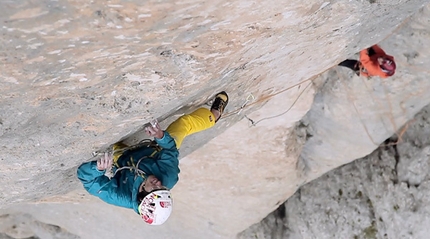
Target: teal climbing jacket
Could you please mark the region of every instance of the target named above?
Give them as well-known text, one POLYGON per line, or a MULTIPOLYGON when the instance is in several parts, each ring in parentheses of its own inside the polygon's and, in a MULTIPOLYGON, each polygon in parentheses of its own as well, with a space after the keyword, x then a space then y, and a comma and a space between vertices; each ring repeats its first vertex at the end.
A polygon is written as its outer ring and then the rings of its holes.
POLYGON ((174 139, 165 131, 162 139, 154 139, 161 148, 161 150, 154 153, 155 149, 151 147, 145 147, 125 151, 118 159, 119 168, 115 168, 114 176, 110 179, 104 175, 106 171, 99 171, 97 168, 97 161, 86 162, 79 166, 77 170, 77 176, 82 183, 85 189, 91 194, 98 197, 107 203, 122 207, 133 209, 138 214, 138 205, 137 196, 139 187, 147 176, 153 175, 161 181, 162 185, 170 189, 178 182, 179 166, 179 162, 178 158, 179 154, 174 139), (129 169, 131 165, 136 165, 141 173, 137 173, 136 170, 129 169))

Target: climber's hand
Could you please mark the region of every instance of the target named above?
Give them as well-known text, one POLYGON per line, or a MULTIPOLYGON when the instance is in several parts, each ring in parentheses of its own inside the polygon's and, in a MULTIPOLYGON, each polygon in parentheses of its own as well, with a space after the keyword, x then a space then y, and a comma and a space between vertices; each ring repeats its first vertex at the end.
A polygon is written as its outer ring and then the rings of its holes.
POLYGON ((107 153, 105 153, 102 157, 97 160, 97 169, 101 171, 103 171, 111 167, 113 163, 113 158, 111 154, 107 153))
POLYGON ((163 130, 160 127, 160 126, 157 121, 153 121, 150 126, 145 127, 145 130, 148 135, 152 137, 159 138, 159 139, 163 138, 164 134, 163 130))

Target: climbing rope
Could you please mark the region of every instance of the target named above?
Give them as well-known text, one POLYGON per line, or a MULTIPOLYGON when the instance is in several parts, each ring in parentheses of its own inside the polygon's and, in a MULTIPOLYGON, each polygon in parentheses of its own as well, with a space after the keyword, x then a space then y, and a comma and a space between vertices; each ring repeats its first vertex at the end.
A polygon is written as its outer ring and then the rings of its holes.
POLYGON ((258 103, 268 100, 272 98, 277 95, 289 90, 306 82, 316 79, 320 74, 318 74, 311 77, 309 78, 293 85, 286 88, 278 91, 272 94, 262 97, 257 100, 252 102, 252 103, 247 102, 247 103, 242 105, 242 106, 237 108, 234 110, 227 113, 222 116, 221 115, 221 119, 230 117, 247 108, 258 103))
POLYGON ((285 111, 277 115, 272 116, 263 118, 257 121, 255 121, 251 119, 245 115, 245 119, 246 118, 251 122, 251 126, 255 126, 259 123, 265 120, 273 119, 281 116, 285 114, 291 110, 291 109, 296 103, 300 97, 312 83, 311 81, 299 94, 289 108, 285 111))
MULTIPOLYGON (((402 142, 402 137, 411 123, 414 121, 413 119, 406 123, 400 130, 395 130, 397 129, 397 125, 394 120, 394 117, 392 113, 393 109, 391 104, 389 105, 390 109, 390 121, 393 126, 393 130, 397 137, 398 138, 396 142, 392 142, 385 144, 380 144, 376 143, 374 139, 372 138, 366 125, 355 103, 356 101, 354 94, 351 93, 345 82, 346 82, 343 76, 336 70, 338 77, 344 86, 345 90, 348 91, 347 97, 349 102, 351 103, 357 115, 362 126, 368 137, 372 142, 375 146, 382 147, 397 145, 400 142, 402 142)), ((362 79, 367 91, 368 91, 370 97, 372 98, 373 102, 377 102, 377 103, 380 108, 379 112, 382 112, 382 104, 380 100, 376 100, 373 93, 369 88, 366 82, 366 78, 360 77, 362 79)), ((384 89, 384 92, 388 102, 392 102, 391 101, 387 94, 387 89, 383 80, 382 85, 384 89)), ((383 119, 381 118, 382 123, 384 123, 383 119)))
POLYGON ((143 178, 144 180, 146 177, 146 173, 138 167, 141 161, 150 157, 144 156, 141 158, 140 158, 136 164, 134 164, 133 157, 130 157, 130 161, 132 165, 130 166, 124 166, 117 168, 111 177, 112 178, 120 171, 125 170, 123 169, 128 169, 135 174, 135 178, 139 176, 143 178))

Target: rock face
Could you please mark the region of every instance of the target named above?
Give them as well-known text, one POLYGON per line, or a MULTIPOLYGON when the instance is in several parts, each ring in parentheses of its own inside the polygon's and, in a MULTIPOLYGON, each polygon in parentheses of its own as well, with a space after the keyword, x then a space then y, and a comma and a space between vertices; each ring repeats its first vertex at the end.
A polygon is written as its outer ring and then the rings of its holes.
POLYGON ((400 134, 403 126, 408 120, 405 115, 413 115, 429 103, 430 95, 425 89, 417 85, 426 84, 430 72, 424 66, 430 63, 430 52, 420 49, 419 45, 423 43, 430 43, 430 35, 428 17, 429 13, 428 6, 408 21, 407 25, 397 30, 388 38, 380 43, 387 50, 388 54, 394 54, 400 66, 397 71, 397 77, 381 80, 352 77, 337 67, 321 75, 323 84, 316 95, 311 109, 301 122, 302 126, 307 126, 306 131, 308 138, 301 153, 301 166, 310 170, 328 171, 334 167, 338 166, 339 158, 348 159, 345 163, 364 156, 370 152, 393 133, 400 134))
POLYGON ((430 129, 430 106, 426 106, 414 119, 401 138, 394 136, 386 141, 370 155, 334 170, 303 186, 285 203, 259 223, 244 231, 238 238, 289 238, 293 239, 308 238, 428 238, 429 231, 428 226, 429 222, 428 213, 430 209, 430 157, 430 141, 429 137, 430 129))
MULTIPOLYGON (((429 128, 430 104, 423 109, 399 131, 384 142, 370 155, 334 170, 303 186, 287 201, 263 220, 239 234, 238 238, 402 238, 428 238, 428 201, 430 180, 429 169, 429 128)), ((424 51, 415 51, 413 45, 419 42, 429 42, 430 37, 428 17, 430 7, 426 7, 411 19, 409 25, 382 43, 403 49, 411 73, 415 70, 417 74, 408 86, 415 84, 417 80, 429 77, 428 73, 420 63, 428 64, 428 53, 424 51)), ((313 109, 303 119, 305 123, 300 124, 300 129, 306 124, 312 128, 323 130, 337 128, 317 123, 324 120, 323 114, 325 107, 319 107, 327 100, 314 100, 313 109)), ((360 139, 358 131, 368 131, 366 122, 373 115, 369 111, 356 111, 367 115, 355 118, 363 123, 351 125, 357 127, 350 138, 352 142, 356 142, 355 149, 348 152, 352 155, 360 154, 363 143, 360 139)), ((322 75, 327 79, 318 97, 331 100, 330 94, 321 94, 326 89, 336 91, 337 75, 335 71, 330 71, 322 75)), ((330 148, 330 140, 334 137, 329 137, 329 142, 321 142, 322 146, 311 150, 320 149, 321 155, 316 162, 319 167, 326 167, 330 161, 322 162, 323 157, 330 148)), ((397 117, 388 115, 381 117, 381 125, 379 129, 373 125, 372 131, 395 126, 395 121, 387 122, 397 117)), ((389 102, 373 99, 376 107, 380 107, 381 114, 390 110, 389 102)), ((428 97, 426 90, 415 89, 416 94, 428 97)), ((333 152, 330 156, 347 153, 347 151, 333 152)), ((301 155, 306 165, 306 148, 301 155)), ((404 102, 393 104, 406 109, 404 102)), ((313 140, 308 140, 304 145, 311 145, 313 140)), ((349 80, 348 86, 353 86, 354 81, 349 80)), ((333 117, 329 117, 335 123, 339 122, 333 117)), ((387 94, 387 99, 396 100, 387 94)), ((338 142, 343 144, 347 138, 338 142)), ((390 81, 390 85, 399 83, 390 81)), ((332 108, 336 106, 332 104, 327 105, 332 108)), ((312 139, 313 134, 306 133, 312 139)), ((362 84, 370 84, 363 80, 362 84)), ((373 87, 374 92, 379 89, 373 87)), ((372 93, 366 97, 372 97, 372 93)))
POLYGON ((30 220, 60 227, 72 237, 91 238, 133 238, 137 235, 167 238, 230 238, 262 219, 295 192, 299 186, 341 165, 368 154, 388 137, 396 132, 430 101, 427 65, 430 60, 428 29, 428 7, 416 14, 429 1, 333 1, 329 2, 301 1, 270 2, 228 1, 223 2, 193 1, 162 2, 158 1, 29 1, 6 1, 0 10, 2 23, 2 51, 0 131, 2 189, 0 193, 2 215, 12 220, 31 214, 30 220), (188 138, 182 149, 180 182, 174 189, 175 209, 171 219, 161 227, 146 227, 132 211, 105 204, 85 193, 75 177, 76 166, 90 158, 90 152, 102 149, 121 139, 132 141, 142 137, 141 126, 152 118, 158 118, 164 128, 181 113, 196 109, 220 89, 229 92, 231 100, 224 118, 212 129, 188 138), (362 49, 383 40, 382 47, 397 58, 398 72, 388 80, 355 78, 349 70, 336 67, 318 77, 323 72, 362 49))
POLYGON ((35 238, 33 239, 42 238, 75 239, 79 238, 78 236, 71 234, 66 231, 55 225, 46 224, 35 219, 31 215, 27 214, 17 214, 11 215, 5 214, 0 219, 0 229, 3 233, 0 234, 0 238, 4 239, 21 238, 35 238))

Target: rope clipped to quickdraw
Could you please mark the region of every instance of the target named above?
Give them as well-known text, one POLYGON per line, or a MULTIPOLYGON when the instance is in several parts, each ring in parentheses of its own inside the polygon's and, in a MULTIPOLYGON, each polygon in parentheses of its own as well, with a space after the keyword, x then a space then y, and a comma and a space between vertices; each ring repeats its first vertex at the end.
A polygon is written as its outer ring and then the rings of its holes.
MULTIPOLYGON (((237 108, 222 115, 220 119, 224 119, 236 114, 247 108, 248 108, 253 105, 257 104, 270 99, 277 95, 289 90, 306 82, 309 81, 311 82, 319 76, 321 74, 317 74, 305 80, 301 81, 286 88, 278 91, 274 93, 264 96, 258 99, 256 99, 252 94, 252 100, 249 101, 245 104, 240 107, 237 108)), ((330 69, 334 67, 334 66, 330 68, 328 69, 330 69)))

